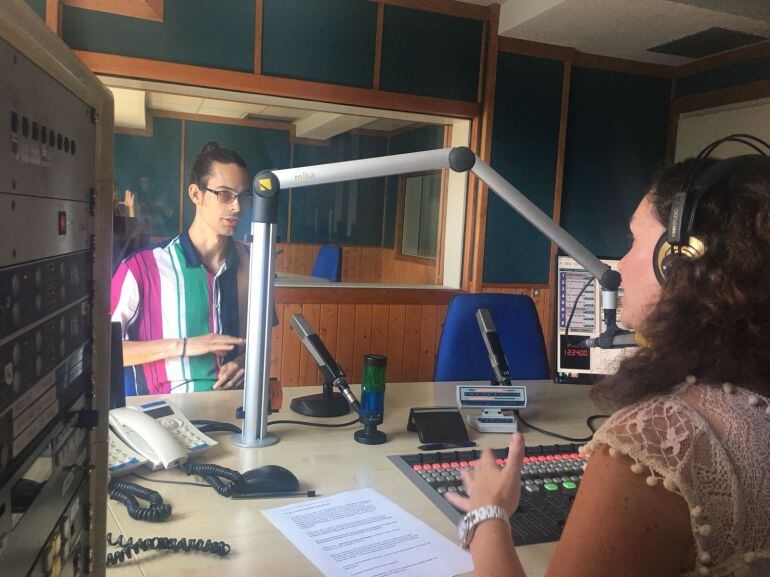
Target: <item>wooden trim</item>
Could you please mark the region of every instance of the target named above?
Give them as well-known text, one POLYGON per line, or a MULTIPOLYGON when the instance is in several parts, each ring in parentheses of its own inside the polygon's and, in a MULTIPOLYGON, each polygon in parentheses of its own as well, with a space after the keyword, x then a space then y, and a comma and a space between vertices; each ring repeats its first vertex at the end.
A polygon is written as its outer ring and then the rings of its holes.
POLYGON ((373 76, 373 89, 380 90, 382 55, 383 31, 384 25, 384 4, 379 0, 377 7, 376 38, 375 36, 375 54, 373 76))
POLYGON ((503 37, 499 37, 499 51, 520 54, 530 56, 560 60, 570 63, 574 66, 634 74, 670 78, 676 74, 677 68, 663 65, 583 53, 573 48, 518 39, 503 37))
POLYGON ((479 20, 487 20, 489 16, 488 8, 484 6, 469 4, 455 0, 369 0, 379 2, 383 4, 393 5, 412 9, 449 15, 463 18, 479 20))
POLYGON ((324 304, 426 304, 446 305, 461 291, 441 289, 402 289, 395 287, 371 288, 337 287, 275 287, 275 304, 294 304, 301 303, 324 304))
MULTIPOLYGON (((444 258, 445 252, 446 230, 446 218, 448 195, 448 186, 449 174, 448 170, 442 170, 441 185, 441 192, 439 212, 438 245, 437 246, 436 267, 434 280, 435 284, 443 285, 444 258)), ((443 144, 444 148, 450 148, 452 140, 452 126, 448 125, 444 127, 444 139, 443 144)))
POLYGON ((488 31, 489 27, 489 22, 484 22, 482 33, 482 37, 479 61, 478 69, 479 73, 477 85, 477 94, 476 101, 479 103, 483 103, 484 89, 484 82, 485 76, 484 72, 485 68, 485 57, 487 52, 489 41, 489 35, 488 31))
POLYGON ((400 252, 395 252, 393 256, 394 260, 405 262, 409 262, 426 266, 434 266, 436 263, 436 259, 433 259, 425 257, 421 257, 410 255, 405 255, 400 252))
POLYGON ((263 26, 264 4, 264 0, 256 0, 255 13, 255 35, 254 56, 253 71, 255 75, 261 75, 262 71, 262 55, 263 33, 263 26))
POLYGON ((111 13, 119 15, 160 22, 164 22, 164 0, 63 0, 63 4, 73 7, 90 10, 111 13))
MULTIPOLYGON (((486 61, 486 68, 484 74, 484 94, 479 157, 486 162, 490 162, 491 154, 496 86, 496 78, 498 55, 498 45, 499 5, 490 5, 490 17, 488 29, 488 37, 486 61)), ((478 207, 476 213, 476 217, 473 264, 473 278, 471 284, 472 293, 480 291, 483 281, 483 272, 488 196, 488 188, 483 182, 479 182, 480 186, 477 198, 478 207)))
MULTIPOLYGON (((553 201, 553 220, 558 226, 560 222, 564 180, 564 170, 566 162, 566 139, 569 116, 569 106, 571 75, 572 65, 568 62, 564 63, 560 121, 557 149, 556 177, 553 201)), ((558 250, 558 245, 551 241, 549 263, 549 276, 548 287, 555 288, 554 264, 558 250)))
POLYGON ((146 118, 146 125, 145 129, 132 128, 124 127, 115 127, 114 131, 117 133, 132 135, 136 136, 153 137, 153 115, 148 112, 146 118))
POLYGON ((76 55, 95 73, 201 86, 222 89, 359 106, 377 109, 384 109, 468 118, 474 118, 479 112, 479 103, 404 94, 377 90, 343 86, 189 65, 85 51, 75 51, 76 55))
POLYGON ((595 55, 576 52, 574 60, 572 64, 577 67, 598 69, 616 72, 667 78, 672 78, 676 72, 674 67, 650 63, 633 61, 617 58, 595 55))
POLYGON ((674 70, 677 77, 687 76, 744 61, 770 56, 770 39, 757 43, 707 57, 703 58, 681 65, 674 70))
POLYGON ((723 89, 682 97, 673 100, 672 107, 674 113, 678 114, 741 102, 754 100, 770 96, 770 79, 743 84, 723 89))
MULTIPOLYGON (((298 137, 294 136, 291 140, 292 144, 298 144, 312 146, 323 147, 328 148, 331 144, 330 140, 321 140, 309 138, 302 137, 298 137)), ((293 133, 296 134, 296 127, 294 127, 293 133)))
MULTIPOLYGON (((474 243, 476 199, 478 179, 473 172, 468 173, 465 213, 463 260, 461 286, 464 291, 470 292, 473 279, 473 257, 474 253, 473 249, 474 243)), ((477 117, 472 120, 471 125, 469 147, 474 153, 478 153, 481 119, 477 117)))
POLYGON ((290 132, 290 138, 296 131, 296 127, 291 123, 286 123, 275 121, 256 119, 241 119, 208 115, 155 109, 149 109, 148 114, 159 117, 174 118, 184 120, 243 126, 258 128, 287 131, 290 132))
MULTIPOLYGON (((290 244, 291 240, 292 210, 293 196, 293 189, 289 187, 288 192, 288 210, 287 225, 286 238, 285 242, 290 244)), ((290 162, 289 166, 294 168, 295 150, 295 142, 290 142, 290 162)))
POLYGON ((184 200, 185 184, 187 180, 185 173, 185 138, 186 120, 181 120, 180 159, 180 173, 179 196, 179 231, 183 231, 183 224, 184 220, 183 215, 184 200))
POLYGON ((676 90, 676 78, 672 78, 671 84, 668 105, 667 137, 666 146, 666 163, 670 164, 674 161, 678 122, 679 118, 679 114, 675 113, 673 104, 676 90))
POLYGON ((500 36, 498 40, 498 48, 500 52, 505 52, 542 58, 561 60, 571 62, 574 58, 576 50, 573 48, 556 45, 500 36))
POLYGON ((62 15, 62 0, 46 0, 46 17, 45 21, 48 28, 52 30, 55 34, 60 35, 61 31, 62 15))

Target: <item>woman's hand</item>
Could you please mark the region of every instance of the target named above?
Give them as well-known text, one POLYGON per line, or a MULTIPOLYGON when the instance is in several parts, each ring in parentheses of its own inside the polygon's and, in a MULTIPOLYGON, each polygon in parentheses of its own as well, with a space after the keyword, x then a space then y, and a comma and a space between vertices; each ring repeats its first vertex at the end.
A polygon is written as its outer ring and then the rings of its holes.
POLYGON ((187 338, 187 343, 185 352, 185 356, 192 357, 212 353, 223 357, 237 346, 245 345, 245 340, 241 338, 215 333, 208 333, 210 334, 187 338))
POLYGON ((502 507, 510 515, 515 511, 519 504, 520 492, 520 475, 524 452, 524 436, 519 433, 514 433, 510 438, 508 459, 502 470, 496 462, 491 449, 485 448, 473 471, 474 472, 462 471, 464 487, 468 497, 463 497, 454 492, 444 494, 447 500, 455 506, 465 511, 469 511, 482 506, 495 505, 502 507))
POLYGON ((238 388, 242 385, 245 373, 245 354, 241 354, 232 361, 222 365, 219 372, 218 379, 213 386, 213 390, 222 390, 238 388))

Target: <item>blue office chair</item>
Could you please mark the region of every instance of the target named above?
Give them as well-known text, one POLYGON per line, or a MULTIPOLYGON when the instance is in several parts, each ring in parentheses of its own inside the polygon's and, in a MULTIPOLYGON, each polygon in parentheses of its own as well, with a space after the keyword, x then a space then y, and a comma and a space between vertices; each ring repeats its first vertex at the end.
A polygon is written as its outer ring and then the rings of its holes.
POLYGON ((320 250, 313 265, 311 276, 321 278, 334 282, 340 282, 341 278, 342 248, 338 246, 332 245, 325 245, 320 250))
POLYGON ((549 378, 549 368, 542 330, 533 301, 528 296, 508 294, 459 294, 454 297, 449 306, 438 350, 434 381, 445 381, 489 380, 494 377, 475 314, 478 308, 485 308, 490 311, 506 356, 512 378, 516 380, 549 378))

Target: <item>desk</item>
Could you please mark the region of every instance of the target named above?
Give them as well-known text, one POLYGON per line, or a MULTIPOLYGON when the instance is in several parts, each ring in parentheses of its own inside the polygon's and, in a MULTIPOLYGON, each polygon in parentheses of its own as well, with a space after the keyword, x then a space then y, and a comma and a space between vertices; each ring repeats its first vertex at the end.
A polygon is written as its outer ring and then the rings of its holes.
MULTIPOLYGON (((364 487, 374 488, 451 540, 456 541, 456 527, 385 457, 396 454, 417 453, 417 435, 404 430, 410 406, 454 405, 454 386, 450 383, 388 383, 385 404, 385 421, 381 429, 389 435, 389 443, 377 446, 364 446, 353 441, 352 436, 356 426, 328 430, 280 424, 269 429, 280 437, 279 444, 261 449, 240 449, 230 443, 229 434, 215 433, 220 443, 196 459, 243 471, 266 464, 277 464, 288 468, 299 478, 302 490, 312 489, 322 496, 364 487)), ((227 575, 231 577, 304 577, 322 574, 261 514, 261 510, 291 503, 298 499, 231 500, 221 497, 210 488, 152 483, 137 480, 141 484, 159 491, 173 507, 172 520, 155 524, 131 520, 122 504, 110 501, 107 522, 108 531, 138 537, 158 536, 207 538, 227 541, 233 548, 227 559, 204 554, 161 554, 150 552, 140 554, 139 562, 129 562, 108 571, 110 577, 154 577, 227 575)), ((528 421, 541 427, 577 437, 586 436, 585 417, 596 412, 590 400, 588 387, 536 381, 528 385, 528 407, 523 412, 528 421)), ((189 419, 204 418, 234 422, 234 409, 242 403, 242 391, 171 394, 172 399, 189 419)), ((517 550, 529 577, 542 577, 555 544, 550 543, 521 547, 517 550)), ((284 409, 271 419, 306 418, 294 414, 288 409, 290 398, 318 392, 317 386, 284 389, 284 409)), ((470 436, 486 446, 499 447, 507 445, 508 435, 481 434, 469 429, 470 436)), ((194 481, 176 469, 151 474, 153 478, 194 481)), ((555 440, 539 433, 524 431, 529 444, 554 444, 555 440)), ((146 401, 147 397, 133 397, 128 402, 135 404, 146 401)), ((343 422, 352 418, 348 416, 326 421, 343 422)), ((352 386, 353 391, 360 399, 360 386, 352 386)))

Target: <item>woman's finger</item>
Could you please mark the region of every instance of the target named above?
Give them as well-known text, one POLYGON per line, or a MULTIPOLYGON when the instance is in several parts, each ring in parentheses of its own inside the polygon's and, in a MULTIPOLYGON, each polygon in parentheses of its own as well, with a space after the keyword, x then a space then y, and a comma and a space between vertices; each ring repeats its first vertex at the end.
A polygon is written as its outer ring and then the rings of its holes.
POLYGON ((522 466, 525 449, 525 445, 524 436, 520 433, 517 432, 512 434, 509 441, 508 456, 504 469, 507 474, 519 474, 522 466))

